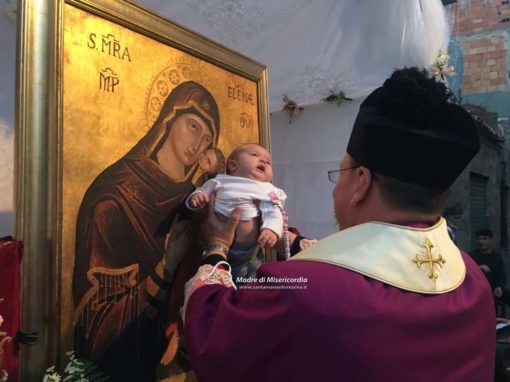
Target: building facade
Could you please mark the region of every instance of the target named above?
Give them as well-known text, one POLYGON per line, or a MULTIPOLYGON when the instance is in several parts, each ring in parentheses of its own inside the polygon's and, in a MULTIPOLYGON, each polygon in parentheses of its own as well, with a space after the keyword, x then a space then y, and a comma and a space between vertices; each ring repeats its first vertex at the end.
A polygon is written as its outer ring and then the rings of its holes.
POLYGON ((495 235, 495 245, 504 249, 508 249, 508 220, 509 150, 510 90, 510 7, 509 0, 443 0, 449 16, 452 37, 449 46, 450 64, 455 67, 456 75, 447 79, 457 101, 466 107, 475 117, 479 126, 481 138, 481 151, 460 177, 454 186, 445 214, 453 224, 457 226, 458 242, 463 249, 469 249, 474 245, 475 239, 474 234, 479 227, 490 227, 495 235))

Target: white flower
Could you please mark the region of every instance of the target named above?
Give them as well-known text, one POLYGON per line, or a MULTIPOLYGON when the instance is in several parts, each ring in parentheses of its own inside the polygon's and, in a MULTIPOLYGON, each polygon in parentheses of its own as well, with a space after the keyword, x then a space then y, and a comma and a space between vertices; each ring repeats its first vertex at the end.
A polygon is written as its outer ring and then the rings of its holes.
POLYGON ((55 371, 55 366, 52 366, 46 370, 46 373, 43 378, 43 382, 60 382, 61 380, 61 376, 56 372, 55 371))
POLYGON ((71 359, 71 360, 66 366, 64 372, 70 375, 80 374, 84 371, 83 364, 83 363, 78 361, 75 359, 71 359))
MULTIPOLYGON (((61 374, 57 373, 55 366, 52 366, 46 370, 46 373, 43 378, 43 382, 90 382, 91 375, 87 375, 86 371, 88 363, 87 361, 84 362, 79 360, 73 351, 65 353, 70 358, 64 370, 61 374)), ((105 375, 101 372, 97 373, 93 375, 93 378, 99 377, 104 378, 105 375)))
POLYGON ((65 367, 64 372, 70 375, 73 375, 78 373, 82 371, 82 369, 71 364, 69 364, 65 367))
POLYGON ((449 56, 443 51, 439 51, 438 58, 437 56, 436 63, 437 67, 440 69, 447 65, 449 56))

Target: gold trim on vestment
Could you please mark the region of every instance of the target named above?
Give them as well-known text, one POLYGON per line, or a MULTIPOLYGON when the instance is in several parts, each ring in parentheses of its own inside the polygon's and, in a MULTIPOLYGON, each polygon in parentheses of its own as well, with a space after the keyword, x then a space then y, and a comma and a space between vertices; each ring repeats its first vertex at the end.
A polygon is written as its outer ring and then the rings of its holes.
POLYGON ((429 270, 428 277, 435 283, 438 277, 439 277, 435 270, 435 265, 440 265, 441 269, 446 262, 443 258, 441 254, 437 254, 440 256, 437 258, 433 258, 432 249, 434 246, 427 238, 423 246, 426 251, 426 258, 420 258, 421 254, 417 254, 413 261, 419 269, 424 263, 428 263, 429 270))
POLYGON ((437 224, 426 228, 407 227, 381 222, 370 222, 358 225, 334 234, 322 240, 293 257, 292 260, 307 260, 323 262, 354 271, 376 280, 402 289, 420 293, 433 294, 445 293, 455 289, 463 282, 466 272, 466 268, 460 252, 448 235, 446 222, 442 217, 437 224), (424 272, 416 261, 418 252, 423 255, 424 242, 435 248, 435 258, 430 252, 430 259, 426 260, 419 257, 420 262, 429 263, 428 272, 424 272))

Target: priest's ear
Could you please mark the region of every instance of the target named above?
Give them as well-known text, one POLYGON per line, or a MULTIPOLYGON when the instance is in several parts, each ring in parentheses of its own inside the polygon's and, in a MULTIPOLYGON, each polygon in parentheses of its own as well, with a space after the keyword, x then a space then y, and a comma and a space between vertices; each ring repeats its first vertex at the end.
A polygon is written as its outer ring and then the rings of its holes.
POLYGON ((228 159, 227 164, 227 174, 231 174, 236 171, 237 167, 236 161, 232 159, 228 159))
POLYGON ((351 204, 354 206, 358 205, 362 202, 368 197, 371 187, 373 180, 373 174, 367 167, 361 166, 354 169, 355 180, 354 191, 351 200, 351 204))

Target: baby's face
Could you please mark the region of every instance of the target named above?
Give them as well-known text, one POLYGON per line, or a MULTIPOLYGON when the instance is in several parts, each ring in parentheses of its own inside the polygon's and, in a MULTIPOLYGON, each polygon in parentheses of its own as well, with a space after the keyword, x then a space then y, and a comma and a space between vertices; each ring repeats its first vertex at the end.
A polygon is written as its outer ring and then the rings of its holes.
POLYGON ((215 154, 214 150, 208 150, 202 154, 201 155, 198 160, 198 163, 200 168, 204 174, 207 173, 214 173, 218 170, 219 161, 216 154, 215 154))
POLYGON ((265 182, 271 182, 273 175, 271 160, 271 156, 265 148, 257 145, 249 145, 244 148, 233 161, 235 165, 235 170, 230 173, 235 176, 244 177, 265 182))

